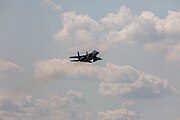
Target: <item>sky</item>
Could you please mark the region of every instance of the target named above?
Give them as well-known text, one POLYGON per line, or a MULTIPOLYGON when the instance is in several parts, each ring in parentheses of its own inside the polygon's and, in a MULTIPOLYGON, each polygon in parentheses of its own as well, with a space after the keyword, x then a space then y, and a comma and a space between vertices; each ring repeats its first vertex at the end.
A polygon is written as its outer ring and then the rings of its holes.
POLYGON ((180 0, 128 0, 65 0, 0 0, 0 120, 100 120, 180 120, 180 98, 179 94, 180 88, 180 22, 180 0), (104 60, 93 63, 70 63, 69 56, 76 55, 78 50, 83 55, 86 51, 91 52, 94 50, 100 51, 99 56, 104 60))

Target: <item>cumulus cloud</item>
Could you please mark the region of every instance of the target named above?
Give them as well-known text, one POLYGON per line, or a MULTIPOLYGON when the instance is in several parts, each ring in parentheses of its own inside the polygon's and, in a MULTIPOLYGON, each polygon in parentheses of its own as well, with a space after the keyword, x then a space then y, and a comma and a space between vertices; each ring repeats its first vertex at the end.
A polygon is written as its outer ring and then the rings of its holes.
POLYGON ((118 96, 128 97, 139 98, 149 99, 150 98, 164 97, 165 96, 174 94, 176 91, 173 87, 172 88, 166 79, 162 79, 152 75, 143 73, 139 73, 139 77, 138 78, 135 82, 127 83, 114 83, 113 79, 111 83, 102 82, 99 87, 99 93, 103 95, 118 96))
POLYGON ((167 59, 169 59, 169 51, 173 51, 172 49, 176 46, 179 41, 180 37, 180 10, 174 11, 169 11, 165 18, 161 18, 150 11, 143 11, 139 14, 133 14, 130 9, 125 6, 122 6, 117 13, 110 13, 103 17, 99 20, 96 20, 87 15, 78 14, 74 12, 65 12, 63 15, 63 22, 62 27, 55 35, 55 39, 64 43, 68 46, 68 49, 72 50, 97 49, 103 51, 109 49, 112 45, 119 44, 139 44, 143 46, 141 47, 150 50, 157 50, 165 52, 167 55, 167 59))
POLYGON ((70 72, 71 66, 70 66, 66 63, 68 62, 67 60, 57 59, 49 59, 51 60, 46 60, 37 62, 34 64, 35 68, 34 73, 35 71, 35 76, 38 78, 46 78, 59 76, 63 75, 62 76, 66 75, 66 72, 67 74, 69 70, 70 72))
POLYGON ((54 10, 61 12, 61 6, 60 5, 53 2, 53 0, 44 0, 44 2, 43 0, 44 4, 46 4, 52 8, 54 10))
POLYGON ((33 98, 32 96, 24 95, 13 97, 7 97, 3 99, 0 99, 0 119, 5 120, 51 120, 49 119, 58 120, 60 119, 65 120, 86 120, 86 118, 88 114, 82 107, 83 104, 86 103, 86 99, 83 97, 82 93, 76 91, 70 90, 64 96, 60 96, 55 94, 53 95, 49 95, 48 97, 39 99, 33 98))
MULTIPOLYGON (((173 41, 178 41, 180 37, 179 32, 180 34, 180 30, 179 27, 175 27, 175 26, 179 26, 180 18, 179 20, 180 12, 180 11, 169 11, 168 14, 165 19, 161 18, 157 16, 153 13, 149 11, 144 11, 142 12, 138 15, 133 15, 130 11, 129 9, 124 6, 124 7, 121 8, 120 11, 127 11, 125 12, 121 12, 121 14, 115 14, 116 17, 113 18, 109 17, 108 16, 102 19, 108 19, 108 21, 111 21, 109 26, 111 25, 112 28, 109 33, 111 33, 108 35, 110 38, 109 40, 114 37, 110 35, 113 34, 116 34, 117 38, 116 37, 117 40, 115 41, 120 42, 122 41, 127 42, 131 41, 133 42, 147 44, 153 43, 154 44, 158 42, 173 41), (123 13, 131 17, 125 17, 126 21, 123 25, 125 25, 122 27, 117 29, 116 24, 117 26, 117 22, 115 25, 111 24, 116 22, 114 22, 120 15, 121 17, 123 13)), ((121 24, 124 22, 120 22, 123 20, 118 20, 120 21, 119 24, 121 24)))
POLYGON ((82 47, 91 48, 96 44, 95 43, 95 38, 94 33, 98 32, 99 26, 99 25, 95 20, 91 18, 87 15, 78 15, 74 12, 65 12, 63 15, 63 27, 57 34, 56 32, 55 39, 56 39, 62 42, 64 42, 68 45, 70 45, 67 47, 71 47, 68 49, 85 49, 82 47), (72 47, 73 46, 75 47, 72 47))
POLYGON ((0 78, 2 78, 6 77, 8 73, 17 72, 21 72, 22 70, 22 68, 16 64, 9 61, 7 61, 0 59, 0 78))
POLYGON ((149 99, 150 98, 165 97, 165 96, 174 94, 177 91, 169 84, 168 80, 160 78, 156 76, 136 70, 136 69, 131 66, 128 65, 124 66, 120 66, 115 64, 109 63, 105 66, 100 66, 89 64, 73 64, 66 60, 56 59, 49 59, 51 60, 40 61, 35 64, 35 73, 38 78, 41 78, 41 76, 48 78, 58 77, 63 78, 76 80, 74 79, 86 79, 84 78, 96 79, 100 80, 100 84, 98 90, 99 94, 101 95, 116 96, 128 97, 139 98, 145 98, 149 99))
POLYGON ((126 101, 126 103, 125 101, 119 109, 105 111, 103 112, 99 112, 98 115, 98 120, 140 120, 140 115, 135 109, 134 103, 130 101, 126 101))
POLYGON ((125 6, 123 6, 119 9, 118 13, 110 13, 108 14, 99 21, 105 26, 105 28, 110 30, 113 29, 117 29, 121 30, 124 26, 125 27, 131 20, 132 22, 133 16, 131 12, 130 9, 125 6))
POLYGON ((97 75, 97 77, 101 79, 101 82, 99 86, 99 92, 101 95, 120 96, 125 97, 144 98, 148 98, 165 97, 163 96, 174 94, 176 90, 169 84, 168 80, 159 78, 159 77, 146 73, 141 72, 130 66, 121 66, 108 63, 105 68, 101 68, 100 72, 97 75))

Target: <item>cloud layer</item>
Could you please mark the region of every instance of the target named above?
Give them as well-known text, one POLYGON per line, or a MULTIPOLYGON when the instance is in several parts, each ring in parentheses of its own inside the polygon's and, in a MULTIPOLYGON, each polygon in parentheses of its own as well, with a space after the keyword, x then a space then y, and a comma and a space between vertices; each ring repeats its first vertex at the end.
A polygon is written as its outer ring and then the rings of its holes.
POLYGON ((84 110, 83 111, 82 105, 86 103, 86 99, 83 97, 82 93, 71 90, 70 90, 63 96, 62 97, 58 95, 54 94, 55 95, 50 95, 46 98, 37 99, 32 97, 33 96, 24 95, 13 97, 5 97, 2 99, 0 99, 0 119, 3 120, 51 120, 49 119, 58 120, 60 119, 65 120, 88 120, 86 118, 88 114, 89 113, 84 110))
POLYGON ((139 98, 143 98, 147 99, 152 98, 163 97, 174 94, 177 91, 169 84, 168 80, 159 78, 159 77, 146 73, 137 70, 131 66, 127 65, 125 66, 121 66, 110 63, 109 63, 102 67, 100 66, 89 64, 75 64, 68 62, 70 61, 59 59, 49 59, 51 60, 40 61, 35 64, 35 73, 38 78, 45 77, 45 78, 54 79, 54 77, 62 79, 83 79, 87 78, 92 79, 96 79, 100 80, 100 84, 98 90, 98 91, 101 95, 116 96, 128 97, 139 98))
POLYGON ((87 102, 82 93, 73 90, 69 90, 64 96, 60 96, 56 94, 50 94, 44 98, 36 98, 32 96, 28 95, 9 96, 5 93, 3 97, 0 96, 0 119, 3 120, 51 120, 49 119, 58 120, 60 119, 65 120, 120 120, 118 119, 127 120, 140 120, 140 113, 136 111, 135 103, 131 101, 127 101, 123 102, 120 108, 114 110, 110 110, 93 113, 90 111, 88 111, 83 107, 87 102))

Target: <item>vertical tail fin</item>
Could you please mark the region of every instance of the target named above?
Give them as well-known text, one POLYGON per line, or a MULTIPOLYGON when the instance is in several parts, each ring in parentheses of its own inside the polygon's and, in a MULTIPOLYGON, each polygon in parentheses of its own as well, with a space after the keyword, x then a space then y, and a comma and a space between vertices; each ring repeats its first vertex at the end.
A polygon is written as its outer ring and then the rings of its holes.
POLYGON ((78 61, 80 59, 80 55, 79 51, 77 52, 78 56, 78 61))

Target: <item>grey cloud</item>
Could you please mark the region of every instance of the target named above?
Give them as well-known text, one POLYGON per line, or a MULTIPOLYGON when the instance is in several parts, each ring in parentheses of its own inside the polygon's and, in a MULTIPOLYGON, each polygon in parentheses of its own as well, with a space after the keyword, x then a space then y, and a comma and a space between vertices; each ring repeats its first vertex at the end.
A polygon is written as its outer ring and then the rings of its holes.
POLYGON ((173 47, 168 53, 167 58, 167 63, 169 64, 174 63, 178 63, 179 66, 180 64, 180 43, 179 43, 174 46, 173 47))
POLYGON ((49 59, 51 60, 40 61, 35 64, 35 73, 38 78, 45 77, 46 79, 56 77, 71 79, 75 80, 76 79, 88 79, 86 78, 96 79, 100 80, 100 84, 98 89, 99 95, 118 96, 136 98, 146 98, 144 99, 163 97, 170 95, 172 95, 176 93, 176 89, 171 86, 168 81, 168 80, 160 78, 156 76, 136 70, 136 69, 131 66, 127 65, 125 66, 121 66, 110 63, 109 63, 105 66, 100 66, 89 64, 73 64, 66 60, 56 59, 49 59))
POLYGON ((85 100, 82 93, 71 90, 70 91, 69 90, 65 96, 67 98, 74 102, 80 104, 88 102, 86 100, 86 98, 85 100))
POLYGON ((133 110, 137 109, 135 107, 135 103, 131 101, 127 101, 123 102, 123 103, 121 107, 124 108, 133 110))
POLYGON ((32 96, 24 95, 14 97, 10 97, 10 96, 0 100, 0 113, 1 119, 6 120, 43 120, 48 120, 50 119, 57 120, 61 119, 66 120, 85 120, 87 112, 83 111, 82 106, 86 101, 86 100, 81 93, 71 90, 64 95, 66 96, 51 95, 46 98, 38 99, 33 98, 32 96))
POLYGON ((53 2, 53 0, 43 0, 44 4, 46 4, 52 8, 53 10, 61 12, 61 6, 60 5, 53 2))
POLYGON ((127 102, 124 102, 122 106, 118 109, 105 111, 103 112, 99 112, 98 115, 98 120, 140 120, 140 114, 135 110, 135 106, 133 105, 134 103, 130 101, 125 101, 127 102))
POLYGON ((111 83, 103 82, 100 84, 99 89, 99 93, 103 95, 116 96, 120 96, 124 97, 149 99, 154 98, 164 97, 170 95, 172 95, 176 93, 176 89, 169 85, 168 80, 159 78, 153 75, 148 74, 146 73, 142 73, 137 71, 139 75, 139 77, 136 81, 129 83, 114 83, 113 79, 111 83))
POLYGON ((4 72, 13 71, 20 71, 23 69, 21 67, 16 64, 9 61, 7 61, 0 59, 0 72, 4 72))
POLYGON ((13 74, 11 73, 22 72, 22 68, 16 64, 9 61, 7 61, 0 59, 0 79, 7 77, 7 75, 10 75, 10 73, 13 74))

